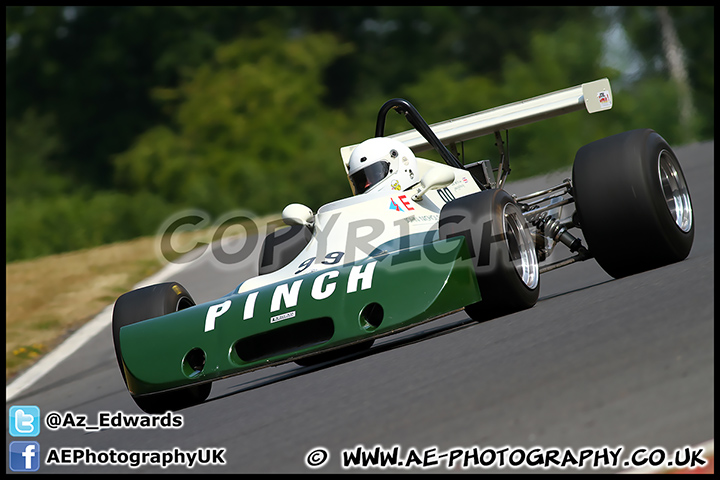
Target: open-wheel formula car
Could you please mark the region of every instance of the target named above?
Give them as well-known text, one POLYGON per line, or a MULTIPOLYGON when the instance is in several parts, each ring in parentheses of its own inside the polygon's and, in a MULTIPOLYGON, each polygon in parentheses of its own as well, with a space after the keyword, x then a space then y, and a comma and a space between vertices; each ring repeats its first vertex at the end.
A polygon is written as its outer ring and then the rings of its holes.
POLYGON ((356 145, 341 148, 341 155, 354 196, 324 205, 315 212, 299 203, 287 206, 282 215, 288 227, 265 236, 259 262, 259 275, 245 281, 223 298, 197 305, 183 286, 173 281, 124 293, 114 305, 112 330, 118 364, 130 394, 142 411, 163 412, 203 402, 209 395, 212 381, 288 361, 308 366, 369 348, 374 340, 463 309, 473 319, 481 321, 533 307, 538 298, 541 273, 593 257, 609 275, 618 278, 682 260, 689 254, 694 235, 693 214, 689 191, 675 153, 660 135, 649 129, 634 130, 598 140, 577 150, 570 180, 522 197, 504 191, 510 163, 501 131, 584 108, 590 113, 611 109, 613 99, 608 79, 599 80, 429 126, 409 101, 393 98, 380 108, 374 137, 356 145), (457 144, 484 135, 495 135, 499 158, 496 168, 487 159, 464 165, 457 153, 457 144), (385 137, 385 119, 391 109, 404 115, 413 129, 385 137), (568 258, 550 263, 545 261, 556 245, 562 244, 570 251, 568 258), (446 164, 415 156, 433 148, 446 164), (561 207, 574 202, 574 213, 563 219, 561 207), (580 228, 583 238, 570 232, 580 228))

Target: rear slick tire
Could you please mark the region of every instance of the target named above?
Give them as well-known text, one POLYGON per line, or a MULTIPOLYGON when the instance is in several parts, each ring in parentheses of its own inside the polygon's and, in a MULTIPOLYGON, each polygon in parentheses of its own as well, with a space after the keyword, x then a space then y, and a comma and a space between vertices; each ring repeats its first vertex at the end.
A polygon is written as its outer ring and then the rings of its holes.
POLYGON ((611 136, 589 144, 578 150, 573 166, 572 180, 573 192, 579 223, 589 251, 604 270, 614 278, 621 278, 683 260, 689 255, 694 238, 694 219, 689 190, 675 153, 661 136, 651 129, 638 129, 611 136))

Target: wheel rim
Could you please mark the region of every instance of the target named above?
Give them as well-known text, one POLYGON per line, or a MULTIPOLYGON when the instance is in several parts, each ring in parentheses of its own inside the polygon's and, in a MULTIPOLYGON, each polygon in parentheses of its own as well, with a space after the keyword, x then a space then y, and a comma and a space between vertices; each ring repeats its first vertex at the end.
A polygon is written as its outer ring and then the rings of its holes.
POLYGON ((658 171, 660 182, 667 207, 677 226, 684 232, 689 232, 692 227, 692 207, 689 192, 683 175, 679 165, 675 157, 664 148, 660 153, 658 159, 658 171))
POLYGON ((539 270, 537 258, 535 250, 535 246, 525 220, 519 207, 512 203, 507 203, 503 209, 504 223, 504 234, 509 253, 510 260, 514 267, 516 272, 527 288, 533 289, 538 285, 539 277, 539 270))

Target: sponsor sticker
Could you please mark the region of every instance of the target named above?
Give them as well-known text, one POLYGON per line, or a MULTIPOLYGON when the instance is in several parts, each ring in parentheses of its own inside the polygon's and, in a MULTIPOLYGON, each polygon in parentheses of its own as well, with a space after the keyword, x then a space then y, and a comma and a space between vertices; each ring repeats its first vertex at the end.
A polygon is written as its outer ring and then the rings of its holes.
POLYGON ((607 90, 599 91, 597 95, 601 108, 609 108, 613 105, 612 104, 611 98, 609 93, 607 90))
POLYGON ((270 323, 274 323, 291 318, 295 317, 296 315, 296 311, 293 311, 278 315, 270 318, 270 323))
POLYGON ((391 197, 389 209, 400 212, 411 211, 415 210, 415 209, 405 195, 401 195, 397 197, 397 202, 391 197))

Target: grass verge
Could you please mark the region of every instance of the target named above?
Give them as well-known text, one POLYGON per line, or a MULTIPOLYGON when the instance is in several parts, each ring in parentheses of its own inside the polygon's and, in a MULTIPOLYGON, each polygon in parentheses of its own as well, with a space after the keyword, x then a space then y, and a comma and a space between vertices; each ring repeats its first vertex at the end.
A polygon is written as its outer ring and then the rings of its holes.
MULTIPOLYGON (((155 250, 157 238, 153 236, 76 251, 6 264, 6 385, 18 374, 31 366, 44 354, 50 351, 83 325, 139 282, 160 270, 164 265, 155 250)), ((209 243, 212 238, 211 228, 200 231, 179 233, 174 239, 181 250, 180 245, 193 245, 200 241, 209 243)), ((254 220, 260 229, 269 220, 278 220, 277 215, 254 220)))
POLYGON ((145 237, 139 239, 25 261, 16 262, 6 265, 6 383, 18 373, 31 365, 41 356, 51 350, 76 330, 140 281, 164 267, 154 252, 154 237, 145 237))

